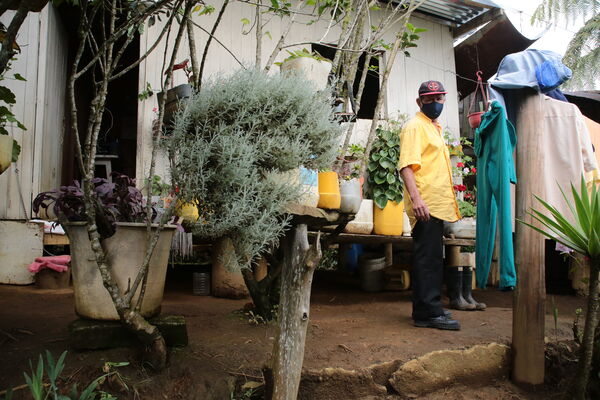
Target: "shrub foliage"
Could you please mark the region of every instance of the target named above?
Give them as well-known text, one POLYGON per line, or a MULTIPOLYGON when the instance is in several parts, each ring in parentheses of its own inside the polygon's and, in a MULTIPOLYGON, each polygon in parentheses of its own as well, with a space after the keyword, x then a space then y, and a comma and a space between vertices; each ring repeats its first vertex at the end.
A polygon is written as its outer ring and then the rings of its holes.
POLYGON ((316 92, 307 81, 300 76, 281 75, 269 76, 257 70, 245 70, 204 83, 201 91, 192 96, 174 120, 172 137, 164 142, 170 157, 172 179, 184 199, 198 202, 202 211, 201 219, 194 226, 195 233, 209 240, 226 236, 232 239, 240 266, 249 266, 255 257, 275 244, 290 222, 282 213, 286 204, 295 200, 300 192, 300 183, 293 179, 282 178, 282 174, 303 165, 309 168, 329 169, 336 156, 341 130, 333 115, 329 92, 316 92))

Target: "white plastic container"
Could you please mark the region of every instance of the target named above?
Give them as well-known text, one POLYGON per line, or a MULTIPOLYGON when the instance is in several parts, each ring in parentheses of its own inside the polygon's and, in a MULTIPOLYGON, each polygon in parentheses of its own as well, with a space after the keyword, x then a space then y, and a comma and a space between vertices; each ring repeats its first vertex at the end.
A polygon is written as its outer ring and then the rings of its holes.
POLYGON ((318 170, 311 170, 301 166, 299 169, 299 178, 302 185, 303 192, 300 197, 300 204, 312 207, 317 207, 319 201, 318 178, 318 170))
POLYGON ((454 235, 455 238, 471 239, 475 239, 476 235, 476 218, 467 217, 453 223, 444 222, 444 234, 447 236, 454 235))
POLYGON ((361 206, 362 196, 362 191, 359 179, 354 178, 349 180, 340 180, 340 190, 341 200, 340 211, 343 213, 347 213, 356 214, 359 210, 361 206))
POLYGON ((365 234, 371 234, 373 227, 373 200, 367 199, 363 199, 361 202, 360 207, 358 211, 355 216, 354 220, 348 223, 344 230, 346 233, 365 234))
POLYGON ((402 236, 406 236, 407 237, 411 236, 411 227, 410 220, 405 210, 403 212, 403 229, 402 236))
POLYGON ((325 60, 319 60, 309 57, 300 57, 286 61, 281 64, 280 68, 282 72, 291 71, 302 73, 308 80, 312 81, 313 85, 316 90, 324 90, 327 86, 328 76, 332 67, 332 63, 325 60))

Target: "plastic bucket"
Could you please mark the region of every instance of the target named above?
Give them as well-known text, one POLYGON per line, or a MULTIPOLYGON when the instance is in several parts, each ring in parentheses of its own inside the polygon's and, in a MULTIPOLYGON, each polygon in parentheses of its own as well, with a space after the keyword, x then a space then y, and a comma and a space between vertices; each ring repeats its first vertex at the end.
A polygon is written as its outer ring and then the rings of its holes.
POLYGON ((398 236, 403 234, 403 215, 404 207, 403 202, 398 203, 390 201, 388 201, 386 206, 383 210, 374 204, 374 234, 383 235, 398 236))
POLYGON ((385 285, 384 273, 383 270, 385 266, 385 257, 374 254, 367 253, 359 257, 359 271, 361 282, 361 287, 364 291, 371 292, 375 292, 382 291, 385 285))
POLYGON ((318 207, 326 209, 339 209, 341 204, 340 188, 339 185, 337 172, 329 171, 331 172, 320 172, 318 175, 318 180, 319 198, 318 207))
POLYGON ((210 278, 210 274, 207 272, 193 272, 192 276, 193 278, 193 294, 195 295, 206 296, 210 295, 210 289, 211 285, 210 278))
POLYGON ((340 183, 340 196, 341 194, 340 211, 343 213, 347 213, 356 214, 359 210, 361 205, 362 197, 361 195, 362 193, 360 182, 358 179, 353 179, 349 180, 342 180, 340 183))

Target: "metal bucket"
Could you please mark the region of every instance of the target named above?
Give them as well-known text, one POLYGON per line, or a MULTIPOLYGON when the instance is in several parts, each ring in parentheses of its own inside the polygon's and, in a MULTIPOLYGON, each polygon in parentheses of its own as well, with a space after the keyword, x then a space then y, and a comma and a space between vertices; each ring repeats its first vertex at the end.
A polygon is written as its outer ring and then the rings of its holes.
POLYGON ((207 272, 193 272, 192 277, 193 275, 193 295, 206 296, 210 295, 211 282, 210 281, 210 274, 207 272))

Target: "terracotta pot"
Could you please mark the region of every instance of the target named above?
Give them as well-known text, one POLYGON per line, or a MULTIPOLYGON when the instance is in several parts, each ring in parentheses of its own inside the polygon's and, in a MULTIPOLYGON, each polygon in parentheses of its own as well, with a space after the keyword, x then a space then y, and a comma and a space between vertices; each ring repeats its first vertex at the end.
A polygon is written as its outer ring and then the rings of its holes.
POLYGON ((468 115, 468 119, 470 127, 474 129, 478 128, 481 122, 481 118, 484 113, 485 112, 476 112, 468 115))
POLYGON ((379 208, 378 206, 374 204, 374 234, 395 236, 402 235, 403 231, 403 215, 404 207, 403 202, 398 203, 392 201, 388 201, 384 209, 379 208))

